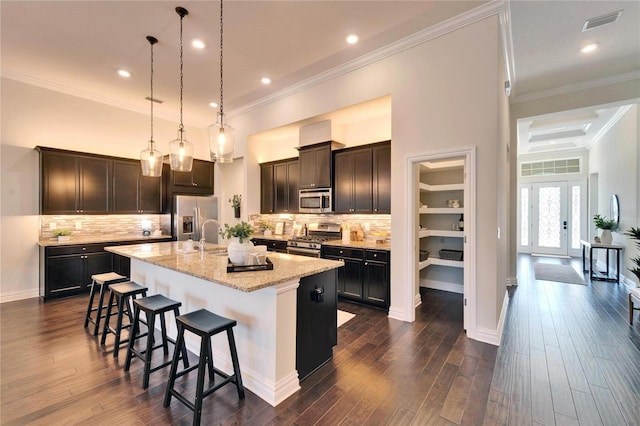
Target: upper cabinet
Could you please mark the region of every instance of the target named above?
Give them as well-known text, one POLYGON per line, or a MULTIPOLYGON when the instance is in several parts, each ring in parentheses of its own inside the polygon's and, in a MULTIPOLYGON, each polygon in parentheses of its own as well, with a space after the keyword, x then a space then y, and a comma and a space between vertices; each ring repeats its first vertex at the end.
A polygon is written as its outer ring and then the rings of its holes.
POLYGON ((172 194, 177 195, 181 194, 192 195, 212 195, 214 192, 214 163, 202 160, 194 159, 191 172, 186 172, 170 171, 170 189, 172 194))
POLYGON ((139 161, 135 160, 126 160, 114 160, 113 165, 113 213, 162 213, 163 209, 162 184, 162 178, 143 176, 139 161))
POLYGON ((391 176, 390 141, 346 149, 334 152, 334 204, 336 213, 390 213, 390 186, 391 176))
POLYGON ((299 148, 299 189, 331 188, 332 166, 332 142, 324 142, 322 143, 299 148))
POLYGON ((142 176, 140 162, 135 160, 47 148, 37 147, 40 154, 41 176, 41 214, 101 214, 162 213, 165 206, 164 188, 166 187, 164 178, 142 176))
POLYGON ((110 212, 111 186, 111 160, 98 156, 84 155, 67 151, 53 150, 45 148, 38 148, 40 152, 41 176, 41 214, 106 214, 110 212))
POLYGON ((298 176, 299 168, 298 159, 291 159, 261 164, 261 214, 278 213, 294 213, 298 211, 298 176))

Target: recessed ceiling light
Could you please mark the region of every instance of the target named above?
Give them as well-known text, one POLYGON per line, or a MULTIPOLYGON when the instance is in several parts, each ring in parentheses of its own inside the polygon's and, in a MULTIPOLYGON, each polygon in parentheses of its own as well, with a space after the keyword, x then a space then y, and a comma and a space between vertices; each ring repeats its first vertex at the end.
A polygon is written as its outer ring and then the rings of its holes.
POLYGON ((217 108, 219 106, 218 103, 214 102, 210 102, 209 106, 210 105, 213 108, 217 108))
POLYGON ((357 35, 353 34, 352 34, 348 36, 347 36, 346 40, 348 44, 353 44, 357 43, 359 39, 357 35))
POLYGON ((128 78, 131 77, 131 73, 129 71, 122 69, 121 69, 117 71, 120 76, 124 78, 128 78))
POLYGON ((261 80, 262 84, 267 85, 271 83, 271 79, 267 77, 263 77, 261 80))
POLYGON ((580 52, 585 54, 588 53, 594 52, 598 47, 598 44, 596 43, 591 43, 584 46, 580 49, 580 52))
POLYGON ((207 46, 206 45, 203 41, 198 39, 194 39, 192 42, 192 46, 195 48, 199 49, 203 49, 207 46))

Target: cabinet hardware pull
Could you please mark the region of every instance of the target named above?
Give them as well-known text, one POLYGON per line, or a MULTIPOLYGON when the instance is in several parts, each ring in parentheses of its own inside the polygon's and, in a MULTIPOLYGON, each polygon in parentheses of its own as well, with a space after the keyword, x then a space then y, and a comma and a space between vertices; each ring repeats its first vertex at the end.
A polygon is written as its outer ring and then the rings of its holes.
POLYGON ((198 186, 198 184, 194 182, 191 184, 194 186, 198 186))

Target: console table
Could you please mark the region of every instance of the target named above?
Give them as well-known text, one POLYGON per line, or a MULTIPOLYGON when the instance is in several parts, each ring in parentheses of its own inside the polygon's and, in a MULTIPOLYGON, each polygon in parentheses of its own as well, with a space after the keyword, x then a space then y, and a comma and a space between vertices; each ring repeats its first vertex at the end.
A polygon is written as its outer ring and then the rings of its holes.
POLYGON ((607 244, 592 242, 584 240, 581 240, 582 250, 582 260, 583 272, 587 272, 585 260, 585 252, 588 247, 589 249, 589 270, 591 280, 599 280, 617 282, 619 283, 620 279, 620 255, 625 246, 617 244, 607 244), (597 249, 606 250, 606 271, 604 276, 595 275, 593 268, 593 251, 597 249), (616 274, 615 278, 609 276, 609 254, 612 249, 616 252, 616 274))

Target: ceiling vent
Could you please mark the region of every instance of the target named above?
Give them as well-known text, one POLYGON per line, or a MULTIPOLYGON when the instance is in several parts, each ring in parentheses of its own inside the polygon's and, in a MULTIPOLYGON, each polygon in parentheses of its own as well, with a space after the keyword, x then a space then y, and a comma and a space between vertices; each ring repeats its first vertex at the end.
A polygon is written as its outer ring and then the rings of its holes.
POLYGON ((617 22, 623 11, 624 10, 620 10, 615 12, 598 17, 587 20, 584 25, 582 31, 583 32, 599 27, 617 22))

